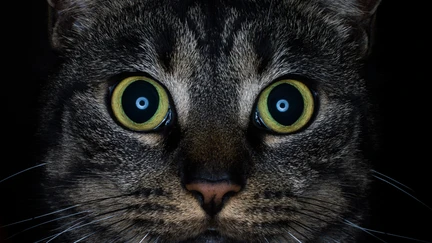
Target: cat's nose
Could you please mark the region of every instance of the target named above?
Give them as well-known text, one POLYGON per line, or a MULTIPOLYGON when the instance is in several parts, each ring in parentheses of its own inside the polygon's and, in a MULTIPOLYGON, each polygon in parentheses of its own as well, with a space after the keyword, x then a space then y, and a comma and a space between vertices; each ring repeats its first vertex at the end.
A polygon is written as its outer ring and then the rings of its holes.
POLYGON ((228 198, 234 195, 241 190, 241 186, 237 184, 227 181, 212 182, 210 181, 200 181, 198 182, 190 183, 185 185, 186 189, 191 192, 195 194, 201 202, 203 208, 210 216, 214 216, 216 214, 221 210, 224 203, 228 198))

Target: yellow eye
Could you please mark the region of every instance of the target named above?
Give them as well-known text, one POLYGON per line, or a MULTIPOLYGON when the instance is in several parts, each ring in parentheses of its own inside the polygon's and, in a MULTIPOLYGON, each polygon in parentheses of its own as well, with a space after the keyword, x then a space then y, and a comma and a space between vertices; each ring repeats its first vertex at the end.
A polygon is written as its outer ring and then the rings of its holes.
POLYGON ((168 118, 170 113, 168 96, 164 88, 157 82, 149 78, 141 76, 133 76, 122 80, 113 90, 111 98, 111 108, 116 119, 125 127, 135 131, 149 131, 157 128, 168 118))
POLYGON ((302 128, 308 123, 312 116, 314 111, 314 98, 309 88, 304 84, 298 81, 289 79, 287 80, 281 80, 274 83, 261 92, 257 103, 258 119, 267 128, 278 133, 291 133, 297 131, 302 128))

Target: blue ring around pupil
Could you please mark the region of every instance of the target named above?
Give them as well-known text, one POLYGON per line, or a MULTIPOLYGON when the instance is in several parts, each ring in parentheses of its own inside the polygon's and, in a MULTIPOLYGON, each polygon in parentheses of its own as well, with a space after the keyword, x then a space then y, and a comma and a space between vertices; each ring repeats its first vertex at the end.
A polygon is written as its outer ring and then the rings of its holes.
POLYGON ((158 108, 159 101, 159 97, 157 89, 150 83, 146 81, 142 80, 138 80, 129 84, 125 89, 122 95, 121 100, 122 107, 124 112, 129 119, 136 123, 142 123, 146 122, 152 118, 155 114, 158 108))
POLYGON ((138 99, 137 97, 136 103, 136 107, 141 110, 144 110, 148 108, 149 104, 149 102, 147 98, 145 97, 139 97, 138 99))
POLYGON ((289 126, 295 123, 301 116, 303 112, 304 108, 304 104, 303 97, 298 89, 294 86, 285 82, 274 87, 270 92, 267 99, 267 104, 268 110, 273 119, 280 124, 284 126, 289 126))
POLYGON ((284 112, 288 111, 289 107, 289 102, 285 99, 280 99, 276 104, 276 109, 280 112, 284 112))

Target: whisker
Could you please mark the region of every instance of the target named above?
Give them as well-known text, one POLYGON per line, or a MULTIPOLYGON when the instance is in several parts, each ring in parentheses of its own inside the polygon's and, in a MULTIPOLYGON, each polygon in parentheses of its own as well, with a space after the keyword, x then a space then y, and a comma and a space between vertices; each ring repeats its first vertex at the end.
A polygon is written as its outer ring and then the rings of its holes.
POLYGON ((42 218, 48 216, 65 211, 67 211, 67 210, 81 206, 82 205, 79 204, 72 206, 62 209, 56 211, 41 215, 30 218, 23 220, 18 221, 13 223, 8 224, 0 227, 0 229, 3 228, 19 224, 30 221, 42 218))
MULTIPOLYGON (((312 233, 314 233, 314 231, 309 227, 304 224, 299 222, 295 220, 293 220, 292 223, 295 224, 300 227, 312 233)), ((307 238, 306 236, 305 238, 307 238)))
POLYGON ((102 230, 98 230, 94 232, 86 235, 83 237, 73 242, 73 243, 77 243, 83 240, 84 240, 89 237, 95 234, 100 231, 102 230))
POLYGON ((26 219, 18 221, 8 224, 1 226, 0 225, 0 229, 8 227, 15 225, 24 223, 26 222, 36 220, 45 217, 62 212, 78 207, 85 205, 92 204, 90 203, 100 202, 106 200, 117 198, 119 198, 130 195, 131 194, 124 194, 122 195, 116 196, 103 198, 88 200, 72 206, 69 206, 65 208, 57 210, 56 211, 40 215, 26 219))
MULTIPOLYGON (((323 200, 315 198, 310 197, 298 196, 297 199, 302 199, 314 201, 321 203, 323 203, 332 206, 342 207, 342 208, 347 206, 339 204, 336 203, 323 200)), ((299 200, 297 201, 302 202, 317 206, 324 207, 324 206, 316 204, 313 204, 309 202, 301 201, 303 200, 299 200)), ((329 209, 331 208, 326 208, 326 207, 324 208, 329 209)))
MULTIPOLYGON (((382 242, 387 242, 374 234, 380 234, 394 237, 402 239, 414 241, 424 243, 432 243, 432 242, 401 235, 384 232, 365 228, 360 226, 340 217, 337 217, 343 220, 345 224, 358 229, 372 236, 382 242)), ((326 218, 333 218, 329 215, 327 215, 322 212, 319 212, 302 208, 300 210, 296 210, 297 213, 328 223, 331 223, 324 219, 326 218), (320 217, 314 216, 314 214, 325 217, 320 219, 320 217)), ((306 201, 309 200, 314 200, 322 203, 326 203, 331 205, 335 205, 332 203, 317 199, 311 198, 302 198, 308 200, 305 201, 299 200, 300 202, 312 205, 326 210, 332 212, 336 212, 328 207, 312 203, 306 201)), ((378 176, 373 176, 393 186, 412 197, 414 199, 430 209, 432 209, 404 190, 390 182, 378 176)), ((292 222, 305 229, 308 230, 306 226, 299 225, 295 222, 292 222)), ((404 185, 399 183, 397 184, 404 185)), ((405 187, 409 189, 408 187, 404 186, 405 187)))
POLYGON ((16 173, 1 180, 0 179, 0 183, 1 183, 18 175, 30 170, 43 166, 44 166, 48 163, 42 163, 37 165, 36 165, 20 171, 16 173))
POLYGON ((47 241, 45 242, 47 243, 51 242, 53 240, 63 234, 72 230, 73 230, 84 227, 85 226, 98 222, 109 219, 114 217, 116 215, 112 215, 101 219, 94 220, 84 224, 80 224, 86 221, 82 221, 68 228, 57 234, 56 234, 51 238, 47 241))
MULTIPOLYGON (((73 243, 75 243, 83 240, 103 230, 101 229, 97 230, 95 232, 88 234, 82 238, 81 238, 78 240, 73 243)), ((126 220, 127 219, 122 219, 120 220, 119 220, 113 223, 107 225, 107 227, 109 227, 116 224, 126 220)), ((98 215, 99 216, 102 214, 98 215)))
POLYGON ((432 243, 432 242, 418 239, 410 237, 400 235, 389 233, 379 231, 365 228, 362 228, 370 232, 381 234, 398 238, 414 241, 424 243, 432 243))
MULTIPOLYGON (((72 225, 79 221, 89 217, 94 213, 91 213, 82 217, 80 217, 70 222, 68 222, 61 226, 57 227, 54 229, 53 230, 53 231, 62 230, 62 228, 69 227, 67 226, 72 225)), ((48 237, 44 238, 46 239, 50 238, 48 237)))
MULTIPOLYGON (((309 238, 300 232, 296 228, 292 226, 288 226, 291 230, 295 231, 297 234, 301 236, 308 241, 310 240, 309 238)), ((290 221, 293 223, 302 228, 306 228, 302 226, 301 227, 300 223, 294 221, 290 221)), ((287 229, 283 229, 287 232, 291 232, 287 229)))
POLYGON ((372 236, 382 242, 388 243, 387 242, 373 234, 364 228, 347 220, 344 220, 345 224, 346 224, 355 228, 359 229, 364 232, 372 236))
POLYGON ((142 243, 149 234, 151 232, 149 232, 138 242, 141 243, 142 243))
POLYGON ((301 210, 296 210, 296 213, 302 214, 311 218, 316 219, 320 221, 322 221, 328 224, 332 224, 332 223, 322 218, 317 217, 313 215, 311 215, 305 212, 308 212, 321 216, 332 219, 333 217, 322 213, 320 212, 315 211, 302 208, 301 210))
MULTIPOLYGON (((297 210, 294 212, 304 215, 313 219, 318 220, 324 222, 329 225, 337 225, 341 224, 339 220, 346 220, 339 216, 335 216, 328 215, 320 211, 320 212, 312 210, 302 208, 299 210, 297 210), (337 220, 336 222, 332 222, 332 220, 337 220), (320 216, 322 217, 317 217, 320 216)), ((300 222, 292 222, 303 228, 310 231, 313 232, 308 226, 298 223, 300 222)), ((352 235, 352 232, 347 231, 346 234, 351 235, 352 235)), ((328 208, 324 208, 330 211, 333 211, 328 208)), ((371 234, 370 231, 369 234, 371 234)), ((349 225, 352 226, 354 225, 349 225)))
MULTIPOLYGON (((337 211, 329 207, 324 206, 319 204, 312 203, 307 201, 299 200, 296 201, 307 204, 321 208, 335 213, 339 213, 337 211)), ((331 203, 327 203, 335 206, 337 206, 341 207, 343 206, 333 204, 331 203)), ((325 201, 319 200, 316 201, 323 202, 325 203, 325 201)))
MULTIPOLYGON (((69 224, 73 224, 72 226, 69 227, 62 231, 62 232, 51 235, 33 243, 38 243, 47 239, 50 239, 45 243, 48 243, 62 234, 88 225, 104 220, 114 217, 116 215, 112 215, 101 219, 97 219, 84 224, 83 223, 87 220, 83 220, 75 224, 73 222, 79 221, 79 220, 87 217, 91 215, 87 215, 85 216, 80 218, 76 220, 69 224)), ((118 213, 121 211, 131 208, 130 206, 126 207, 101 213, 97 215, 93 216, 95 217, 99 217, 107 214, 118 213)), ((114 224, 118 222, 113 223, 114 224)))
POLYGON ((329 243, 330 242, 340 243, 340 242, 332 238, 326 237, 326 240, 328 241, 325 241, 329 243))
POLYGON ((118 232, 119 236, 115 238, 111 241, 108 243, 113 243, 120 239, 123 236, 119 234, 122 234, 120 233, 127 231, 125 232, 129 232, 131 229, 129 228, 131 228, 137 224, 138 223, 133 223, 135 224, 132 224, 124 228, 120 231, 118 232))
POLYGON ((385 241, 372 234, 373 233, 381 234, 398 238, 409 240, 417 242, 426 243, 432 243, 432 242, 418 239, 410 237, 395 234, 379 231, 370 229, 359 226, 347 220, 344 221, 347 222, 348 225, 358 228, 367 233, 382 241, 382 242, 386 242, 385 241))
POLYGON ((301 241, 292 234, 291 232, 287 231, 286 231, 288 234, 289 235, 295 240, 299 243, 302 243, 302 241, 301 241))
MULTIPOLYGON (((325 210, 321 211, 317 211, 318 209, 313 210, 306 208, 299 208, 299 210, 296 210, 297 213, 302 214, 306 216, 326 223, 330 225, 339 224, 341 224, 339 220, 343 220, 345 219, 340 216, 338 216, 339 212, 329 207, 314 203, 310 202, 308 202, 308 200, 312 201, 316 201, 325 205, 326 204, 331 206, 335 205, 341 207, 343 206, 333 203, 318 199, 305 197, 302 197, 302 199, 307 199, 306 201, 300 200, 297 201, 317 207, 325 210), (329 215, 324 212, 335 213, 335 215, 329 215), (338 220, 334 223, 333 220, 338 220)), ((310 233, 314 231, 309 227, 296 221, 292 222, 303 228, 310 231, 310 233)), ((345 232, 346 234, 351 235, 352 235, 352 233, 348 231, 349 232, 345 232)))
POLYGON ((414 191, 414 190, 398 181, 390 177, 375 170, 370 170, 374 173, 378 175, 386 178, 401 186, 402 186, 412 191, 414 191))
POLYGON ((395 234, 379 231, 370 229, 359 226, 347 220, 343 220, 347 223, 345 224, 352 226, 361 230, 371 235, 379 240, 383 242, 387 242, 374 235, 371 233, 381 234, 398 238, 412 241, 424 243, 432 243, 432 242, 418 239, 410 237, 395 234))
POLYGON ((140 233, 137 233, 132 236, 132 237, 125 241, 125 243, 132 242, 133 242, 133 240, 137 238, 139 234, 140 233))
POLYGON ((394 184, 376 175, 372 175, 376 178, 390 185, 404 193, 413 199, 427 208, 432 211, 432 208, 430 207, 426 204, 411 194, 394 184))
POLYGON ((27 231, 43 225, 53 222, 57 221, 77 215, 90 212, 91 211, 82 211, 84 212, 80 212, 69 215, 64 216, 54 219, 43 222, 25 229, 19 232, 12 235, 5 240, 8 240, 18 235, 27 231))
MULTIPOLYGON (((51 235, 47 237, 46 237, 34 242, 34 243, 38 243, 43 241, 48 240, 53 237, 57 237, 57 235, 61 234, 59 233, 51 235)), ((85 222, 85 220, 83 220, 67 228, 66 230, 73 227, 78 225, 82 223, 83 222, 85 222)), ((79 219, 83 219, 84 218, 88 216, 86 216, 79 219)), ((72 221, 75 222, 80 220, 75 220, 77 221, 72 221)))
MULTIPOLYGON (((88 234, 85 236, 74 242, 75 243, 79 242, 99 232, 103 230, 101 229, 97 230, 95 232, 88 234)), ((125 220, 126 219, 123 219, 119 220, 113 223, 107 225, 108 227, 121 222, 125 220)))

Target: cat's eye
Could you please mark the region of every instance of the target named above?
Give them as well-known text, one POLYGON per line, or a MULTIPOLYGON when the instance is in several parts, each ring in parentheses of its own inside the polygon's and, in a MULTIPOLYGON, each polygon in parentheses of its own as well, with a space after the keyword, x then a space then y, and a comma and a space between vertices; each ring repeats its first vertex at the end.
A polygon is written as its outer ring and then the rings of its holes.
POLYGON ((278 133, 290 133, 298 131, 306 125, 310 120, 314 111, 314 98, 310 89, 303 83, 299 81, 290 79, 286 79, 284 80, 280 80, 272 84, 262 91, 257 102, 257 107, 255 117, 255 121, 259 124, 272 131, 278 133))
POLYGON ((152 131, 164 124, 170 117, 170 110, 168 94, 160 84, 154 80, 143 76, 133 76, 124 79, 117 84, 114 88, 111 95, 111 105, 112 111, 116 119, 125 127, 135 131, 152 131))

